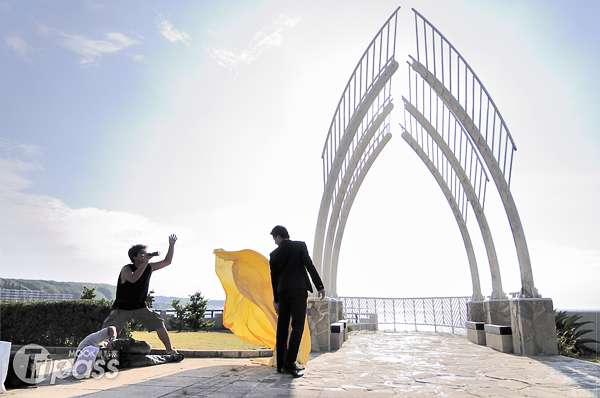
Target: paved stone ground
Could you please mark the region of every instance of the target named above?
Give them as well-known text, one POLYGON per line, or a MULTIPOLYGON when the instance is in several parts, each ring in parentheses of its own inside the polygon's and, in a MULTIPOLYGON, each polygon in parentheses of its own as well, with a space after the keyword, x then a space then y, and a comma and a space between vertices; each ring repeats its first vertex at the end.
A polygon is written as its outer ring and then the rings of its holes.
POLYGON ((538 357, 526 357, 500 353, 484 346, 477 346, 462 336, 447 334, 416 332, 353 332, 342 348, 335 352, 312 355, 303 378, 295 379, 288 375, 277 374, 273 368, 242 359, 187 359, 180 363, 123 371, 114 379, 83 380, 71 385, 65 384, 43 386, 29 390, 10 390, 5 396, 33 396, 56 397, 83 396, 91 398, 118 397, 160 397, 164 398, 185 397, 239 398, 302 397, 361 397, 373 394, 406 397, 526 397, 543 398, 566 397, 600 397, 600 365, 558 356, 538 357))

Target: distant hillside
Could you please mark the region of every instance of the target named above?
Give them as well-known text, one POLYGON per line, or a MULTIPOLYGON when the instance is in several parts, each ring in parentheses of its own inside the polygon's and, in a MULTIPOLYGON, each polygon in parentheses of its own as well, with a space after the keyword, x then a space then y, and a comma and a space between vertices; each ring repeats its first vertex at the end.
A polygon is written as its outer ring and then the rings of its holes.
POLYGON ((185 298, 174 297, 170 296, 154 296, 155 299, 153 304, 153 308, 160 309, 168 309, 172 308, 172 301, 178 299, 182 300, 180 302, 183 306, 188 300, 189 302, 189 297, 185 298))
POLYGON ((45 293, 64 294, 72 294, 74 298, 79 299, 83 291, 83 286, 90 288, 96 287, 95 293, 97 299, 105 298, 109 300, 114 300, 116 293, 116 286, 99 283, 61 282, 46 280, 34 280, 18 279, 0 278, 0 288, 12 289, 35 290, 40 290, 45 293))
MULTIPOLYGON (((0 278, 0 288, 12 289, 35 290, 40 290, 45 293, 64 294, 72 294, 75 299, 79 299, 83 291, 84 286, 90 288, 97 287, 95 292, 98 299, 105 298, 109 300, 114 300, 116 293, 116 286, 98 283, 62 282, 47 280, 34 280, 18 279, 0 278)), ((189 296, 184 298, 165 296, 155 296, 153 307, 157 309, 168 309, 172 307, 172 301, 175 299, 180 299, 182 305, 189 301, 189 296)), ((208 309, 222 309, 225 302, 224 300, 210 300, 208 304, 208 309)))

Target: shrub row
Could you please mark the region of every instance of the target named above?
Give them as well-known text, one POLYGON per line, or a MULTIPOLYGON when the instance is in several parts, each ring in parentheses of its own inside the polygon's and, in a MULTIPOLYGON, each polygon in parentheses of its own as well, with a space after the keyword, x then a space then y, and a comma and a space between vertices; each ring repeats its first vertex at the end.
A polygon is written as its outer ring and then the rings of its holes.
POLYGON ((110 312, 112 302, 105 299, 99 300, 77 300, 22 302, 4 301, 0 302, 0 339, 18 345, 35 343, 44 346, 77 346, 79 342, 89 334, 101 329, 104 320, 110 312))

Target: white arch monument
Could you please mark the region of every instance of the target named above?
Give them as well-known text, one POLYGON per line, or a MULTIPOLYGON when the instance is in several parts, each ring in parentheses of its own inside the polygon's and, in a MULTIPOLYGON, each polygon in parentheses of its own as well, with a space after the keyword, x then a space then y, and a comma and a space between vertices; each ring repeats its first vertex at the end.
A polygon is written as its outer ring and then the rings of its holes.
MULTIPOLYGON (((414 9, 417 49, 416 58, 409 56, 409 95, 404 97, 405 123, 402 136, 429 169, 449 203, 454 214, 467 252, 474 294, 469 305, 469 320, 512 326, 514 352, 525 355, 555 354, 557 350, 552 301, 541 297, 534 284, 530 258, 523 228, 510 187, 513 158, 516 146, 500 112, 476 74, 457 50, 430 22, 414 9), (516 298, 508 299, 502 288, 500 268, 490 228, 485 217, 484 206, 487 181, 491 178, 497 188, 510 225, 517 252, 522 286, 516 298), (493 289, 487 300, 481 292, 478 267, 466 221, 469 204, 475 215, 487 254, 493 289)), ((323 165, 324 190, 318 214, 313 253, 313 260, 323 278, 328 294, 336 299, 339 253, 346 224, 354 199, 370 167, 390 139, 390 115, 394 107, 391 95, 391 78, 399 67, 395 57, 396 33, 399 7, 383 25, 357 64, 342 94, 329 129, 322 155, 323 165)), ((313 315, 323 321, 336 321, 342 317, 341 307, 335 305, 328 307, 327 316, 317 309, 313 315)), ((322 335, 320 331, 318 344, 323 345, 329 334, 322 335)))

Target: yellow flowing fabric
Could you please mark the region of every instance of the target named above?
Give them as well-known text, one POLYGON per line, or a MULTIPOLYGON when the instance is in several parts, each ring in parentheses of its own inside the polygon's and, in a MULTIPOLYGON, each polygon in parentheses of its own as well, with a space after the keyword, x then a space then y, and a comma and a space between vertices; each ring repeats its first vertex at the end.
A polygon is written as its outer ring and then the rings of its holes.
MULTIPOLYGON (((215 248, 214 253, 216 257, 215 269, 226 293, 226 300, 223 313, 223 325, 229 329, 242 340, 254 344, 261 344, 275 350, 277 319, 277 315, 273 306, 273 295, 270 274, 269 261, 261 254, 252 250, 230 251, 215 248)), ((297 360, 300 365, 306 365, 311 348, 310 334, 307 320, 305 326, 297 360)), ((277 358, 274 352, 273 362, 277 358)))

